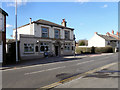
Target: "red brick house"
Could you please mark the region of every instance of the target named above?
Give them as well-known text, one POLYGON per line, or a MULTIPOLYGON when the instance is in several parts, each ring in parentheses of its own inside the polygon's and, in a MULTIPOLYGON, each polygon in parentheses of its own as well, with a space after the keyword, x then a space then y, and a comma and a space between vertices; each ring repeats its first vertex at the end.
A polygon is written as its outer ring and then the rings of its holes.
POLYGON ((6 16, 8 16, 8 15, 4 10, 0 8, 0 63, 5 63, 6 59, 6 16))

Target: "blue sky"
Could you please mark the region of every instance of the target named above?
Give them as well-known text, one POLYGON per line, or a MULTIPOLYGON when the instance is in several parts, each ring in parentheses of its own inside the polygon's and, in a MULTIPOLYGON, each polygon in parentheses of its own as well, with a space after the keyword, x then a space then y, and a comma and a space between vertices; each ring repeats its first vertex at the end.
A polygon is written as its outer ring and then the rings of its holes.
MULTIPOLYGON (((89 40, 94 34, 94 32, 97 32, 102 34, 106 34, 106 32, 111 32, 113 28, 114 32, 118 31, 118 3, 116 2, 86 2, 82 3, 78 2, 28 2, 26 3, 20 4, 18 7, 18 27, 25 24, 29 23, 29 18, 32 18, 33 21, 40 19, 48 20, 49 21, 59 24, 61 24, 62 19, 65 18, 67 22, 67 27, 71 27, 75 29, 74 33, 76 37, 76 40, 83 39, 87 39, 89 40)), ((7 18, 7 38, 12 38, 9 36, 13 34, 13 28, 15 28, 15 7, 13 6, 11 2, 6 2, 2 3, 2 9, 4 9, 9 15, 7 18)))

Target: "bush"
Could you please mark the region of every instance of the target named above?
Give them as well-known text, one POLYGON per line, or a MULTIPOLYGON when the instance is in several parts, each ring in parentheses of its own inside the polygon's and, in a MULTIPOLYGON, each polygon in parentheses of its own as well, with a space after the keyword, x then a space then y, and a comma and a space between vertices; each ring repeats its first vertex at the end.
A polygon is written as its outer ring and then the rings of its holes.
POLYGON ((89 47, 77 47, 76 50, 77 55, 78 54, 87 53, 91 53, 91 48, 89 47))
POLYGON ((106 46, 108 47, 96 47, 95 52, 96 53, 113 53, 114 52, 112 47, 110 46, 106 46))
POLYGON ((105 46, 107 47, 78 47, 76 48, 76 52, 77 54, 88 53, 112 53, 116 50, 114 48, 110 46, 105 46))

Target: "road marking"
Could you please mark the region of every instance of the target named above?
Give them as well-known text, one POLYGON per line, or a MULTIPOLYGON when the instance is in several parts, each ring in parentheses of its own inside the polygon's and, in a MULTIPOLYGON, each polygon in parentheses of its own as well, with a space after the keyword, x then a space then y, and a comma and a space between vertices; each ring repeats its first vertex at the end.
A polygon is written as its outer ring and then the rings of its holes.
MULTIPOLYGON (((14 67, 11 69, 1 70, 4 71, 9 71, 14 70, 23 69, 34 67, 37 67, 47 65, 51 65, 56 64, 65 63, 67 62, 57 62, 53 63, 44 64, 36 65, 29 66, 19 67, 21 68, 17 67, 14 69, 14 67)), ((73 62, 78 61, 80 60, 75 60, 71 61, 66 61, 69 62, 73 62)), ((111 54, 102 54, 105 55, 110 55, 114 53, 109 53, 111 54)), ((76 55, 75 57, 77 57, 76 55)), ((85 57, 87 57, 86 55, 85 57)))
POLYGON ((38 71, 27 73, 23 74, 25 75, 29 75, 38 73, 42 72, 49 71, 62 68, 65 68, 67 66, 61 66, 63 67, 58 67, 49 69, 38 71))
POLYGON ((86 76, 87 75, 88 75, 101 70, 109 67, 114 65, 118 63, 119 62, 115 62, 115 63, 108 64, 103 66, 89 71, 78 75, 76 76, 75 76, 62 80, 58 82, 56 82, 52 84, 45 86, 42 87, 36 90, 41 90, 41 88, 46 89, 54 88, 55 87, 62 84, 62 83, 70 81, 74 79, 78 79, 79 77, 79 79, 86 76))
POLYGON ((80 63, 75 64, 78 65, 86 63, 95 61, 96 60, 91 60, 89 61, 84 62, 80 63))
POLYGON ((63 63, 72 62, 76 62, 80 60, 73 60, 74 61, 61 62, 63 61, 59 62, 55 62, 46 64, 35 65, 22 67, 19 68, 19 67, 15 69, 14 68, 14 67, 11 69, 1 70, 4 71, 11 71, 11 70, 24 69, 34 67, 36 67, 48 65, 58 64, 63 63))

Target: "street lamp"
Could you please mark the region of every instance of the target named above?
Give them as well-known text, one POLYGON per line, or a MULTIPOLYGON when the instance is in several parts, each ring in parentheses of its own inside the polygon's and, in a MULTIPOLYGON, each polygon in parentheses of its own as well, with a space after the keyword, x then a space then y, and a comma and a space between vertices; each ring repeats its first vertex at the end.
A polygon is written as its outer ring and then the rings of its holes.
POLYGON ((16 0, 15 5, 15 19, 16 31, 16 62, 18 62, 18 48, 17 35, 17 0, 16 0))

